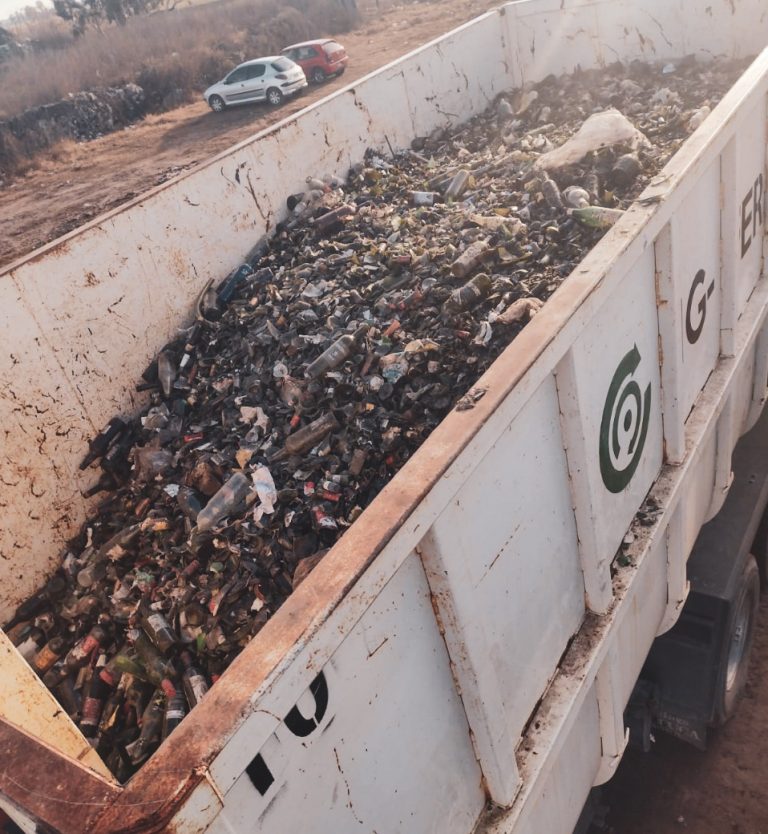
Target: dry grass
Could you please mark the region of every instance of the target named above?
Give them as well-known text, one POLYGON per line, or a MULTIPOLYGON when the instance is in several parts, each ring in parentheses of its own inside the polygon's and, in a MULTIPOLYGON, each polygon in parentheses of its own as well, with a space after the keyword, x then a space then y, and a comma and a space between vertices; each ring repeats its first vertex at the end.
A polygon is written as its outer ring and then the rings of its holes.
POLYGON ((221 0, 215 2, 130 19, 124 27, 110 26, 101 31, 90 31, 64 48, 49 49, 9 61, 4 67, 0 89, 0 118, 10 118, 28 108, 55 101, 79 91, 134 82, 144 87, 152 110, 161 110, 190 97, 221 76, 234 64, 246 59, 276 52, 289 43, 309 37, 348 31, 357 21, 333 0, 296 0, 295 5, 287 5, 276 0, 221 0))

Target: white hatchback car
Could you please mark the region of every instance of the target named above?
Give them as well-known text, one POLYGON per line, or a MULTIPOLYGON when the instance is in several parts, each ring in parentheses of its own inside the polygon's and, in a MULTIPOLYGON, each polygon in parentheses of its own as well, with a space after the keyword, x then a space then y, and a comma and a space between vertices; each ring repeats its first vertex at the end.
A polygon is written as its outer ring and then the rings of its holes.
POLYGON ((271 56, 242 63, 230 72, 224 79, 205 90, 203 97, 214 112, 222 112, 227 106, 250 102, 266 100, 270 105, 277 106, 288 96, 295 94, 307 86, 307 82, 303 69, 285 56, 271 56))

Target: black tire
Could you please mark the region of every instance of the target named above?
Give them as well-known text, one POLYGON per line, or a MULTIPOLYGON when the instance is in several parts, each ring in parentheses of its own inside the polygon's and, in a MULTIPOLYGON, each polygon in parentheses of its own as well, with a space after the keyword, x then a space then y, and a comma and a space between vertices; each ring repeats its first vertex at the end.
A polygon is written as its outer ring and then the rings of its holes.
POLYGON ((746 684, 750 653, 753 642, 760 595, 760 580, 758 568, 754 558, 750 555, 744 564, 738 591, 731 606, 719 671, 716 698, 716 725, 724 725, 734 714, 746 684))
POLYGON ((267 90, 266 97, 267 102, 270 106, 277 107, 283 102, 284 98, 283 94, 277 87, 272 87, 267 90))
POLYGON ((220 113, 224 111, 226 107, 226 103, 224 102, 223 98, 217 95, 213 95, 209 98, 208 103, 211 109, 212 110, 217 113, 220 113))
POLYGON ((765 513, 761 521, 751 549, 757 562, 761 583, 761 587, 764 589, 768 587, 768 513, 765 513))
POLYGON ((319 84, 323 83, 326 79, 326 75, 322 68, 316 66, 311 72, 310 81, 315 84, 319 84))

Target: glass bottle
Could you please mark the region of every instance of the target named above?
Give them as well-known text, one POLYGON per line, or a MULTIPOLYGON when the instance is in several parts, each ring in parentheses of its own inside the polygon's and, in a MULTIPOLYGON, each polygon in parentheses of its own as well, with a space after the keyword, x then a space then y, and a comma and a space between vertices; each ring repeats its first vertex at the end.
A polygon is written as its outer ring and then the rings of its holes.
POLYGON ((492 286, 492 282, 489 276, 484 273, 479 273, 463 286, 454 290, 444 304, 443 308, 445 312, 450 314, 459 312, 470 307, 490 294, 492 286))
POLYGON ((186 704, 184 694, 178 691, 173 694, 166 697, 164 716, 161 736, 163 740, 181 723, 186 714, 186 704))
POLYGON ((246 497, 253 487, 246 474, 237 471, 230 478, 213 496, 197 516, 197 530, 207 530, 214 526, 233 511, 246 497))
POLYGON ((111 678, 102 674, 100 670, 94 670, 86 691, 82 704, 80 726, 81 731, 86 738, 94 738, 97 734, 105 705, 114 687, 114 683, 111 678))
POLYGON ((469 245, 456 260, 452 263, 451 270, 453 275, 458 278, 464 278, 476 267, 483 261, 490 249, 488 242, 484 240, 478 240, 469 245))
POLYGON ((313 379, 321 376, 330 370, 339 366, 357 351, 362 340, 369 330, 369 325, 363 325, 352 334, 345 334, 338 339, 307 367, 305 374, 308 378, 313 379))
POLYGON ((157 649, 165 655, 178 641, 177 636, 162 611, 154 609, 145 597, 140 603, 139 612, 142 628, 157 649))
POLYGON ((151 747, 159 738, 163 722, 165 710, 165 694, 161 691, 157 691, 141 715, 141 732, 138 739, 130 744, 126 745, 125 749, 134 765, 140 764, 149 755, 151 747))
POLYGON ((89 451, 80 463, 79 468, 83 471, 94 461, 103 456, 111 444, 126 428, 124 421, 117 417, 110 420, 104 428, 93 440, 89 442, 89 451))
MULTIPOLYGON (((176 673, 172 663, 164 658, 143 631, 139 631, 134 640, 134 646, 141 669, 140 673, 136 671, 136 676, 142 678, 159 687, 171 682, 176 673)), ((122 661, 116 665, 123 671, 128 671, 126 662, 122 661)))
POLYGON ((284 448, 272 456, 271 460, 276 462, 294 454, 299 454, 311 448, 331 431, 339 427, 339 423, 332 412, 328 412, 287 437, 285 443, 284 448))
POLYGON ((106 629, 99 625, 95 625, 88 634, 77 642, 68 653, 64 660, 64 666, 69 670, 74 670, 85 664, 96 650, 106 645, 109 639, 109 635, 106 629))
POLYGON ((182 686, 189 706, 192 708, 198 704, 209 690, 209 684, 203 673, 194 665, 194 660, 190 652, 186 651, 181 653, 181 660, 185 667, 182 679, 182 686))
POLYGON ((40 675, 45 675, 60 658, 64 652, 66 645, 64 638, 57 636, 48 641, 32 658, 31 665, 40 675))

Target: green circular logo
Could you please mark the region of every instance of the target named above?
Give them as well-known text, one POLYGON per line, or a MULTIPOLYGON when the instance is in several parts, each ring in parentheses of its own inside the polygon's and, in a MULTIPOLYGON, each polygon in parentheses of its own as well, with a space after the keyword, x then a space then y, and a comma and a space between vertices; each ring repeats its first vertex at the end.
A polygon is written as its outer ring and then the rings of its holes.
POLYGON ((639 365, 641 356, 635 344, 632 349, 623 357, 612 377, 602 414, 599 443, 600 472, 605 486, 611 493, 619 493, 627 486, 634 474, 641 458, 649 422, 651 399, 651 387, 650 382, 643 393, 633 376, 639 365))

